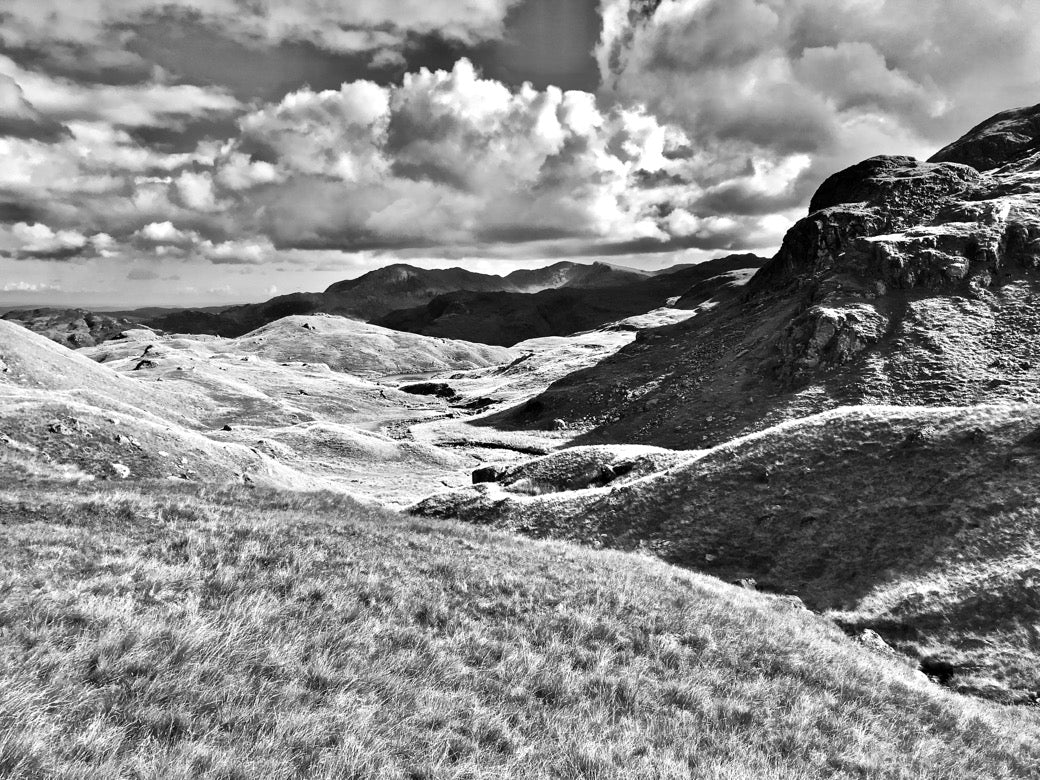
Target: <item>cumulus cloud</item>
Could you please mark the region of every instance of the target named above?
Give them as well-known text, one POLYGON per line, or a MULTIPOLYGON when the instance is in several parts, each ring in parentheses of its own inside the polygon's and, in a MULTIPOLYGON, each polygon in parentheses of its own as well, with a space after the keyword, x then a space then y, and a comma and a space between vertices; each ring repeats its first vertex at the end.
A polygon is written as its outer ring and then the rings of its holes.
POLYGON ((208 172, 183 171, 174 182, 181 200, 186 207, 199 211, 212 211, 217 209, 218 205, 215 194, 212 174, 208 172))
MULTIPOLYGON (((303 89, 241 118, 241 137, 218 157, 214 180, 229 190, 239 190, 240 212, 262 216, 255 226, 280 247, 362 249, 390 247, 466 246, 576 239, 608 248, 620 241, 638 241, 666 249, 677 235, 668 213, 700 192, 684 150, 690 145, 682 131, 662 124, 643 110, 617 106, 605 112, 590 93, 523 87, 515 90, 483 77, 463 58, 449 71, 419 70, 394 88, 359 80, 322 93, 303 89), (249 194, 241 191, 272 181, 249 194), (664 187, 649 174, 661 174, 664 187)), ((688 243, 719 243, 718 223, 708 220, 678 236, 688 243)), ((726 224, 724 245, 733 242, 733 230, 726 224)))
POLYGON ((364 80, 345 83, 337 90, 298 89, 274 104, 259 105, 239 118, 237 135, 222 142, 203 142, 193 153, 165 154, 141 145, 127 131, 104 119, 70 121, 68 137, 49 144, 33 139, 0 139, 0 197, 35 209, 36 221, 69 232, 66 252, 134 250, 225 265, 259 265, 285 250, 427 249, 446 255, 526 256, 542 255, 611 253, 746 245, 741 236, 768 242, 780 237, 763 233, 762 208, 724 218, 698 212, 700 201, 733 193, 776 195, 790 166, 756 163, 735 180, 717 176, 717 159, 696 149, 685 132, 640 108, 619 104, 605 109, 593 94, 556 89, 512 88, 483 77, 463 58, 450 70, 422 70, 405 76, 400 85, 382 86, 364 80), (101 232, 115 237, 117 248, 88 246, 85 236, 101 232))
POLYGON ((255 239, 232 240, 216 243, 208 240, 202 241, 199 247, 201 255, 215 265, 260 265, 273 258, 275 250, 270 241, 263 237, 255 239))
POLYGON ((88 236, 75 230, 53 228, 47 224, 18 222, 9 228, 0 230, 0 254, 15 259, 65 260, 80 256, 92 256, 108 249, 112 244, 113 240, 111 236, 101 233, 88 236))
POLYGON ((20 281, 16 282, 7 282, 0 288, 0 292, 38 293, 59 291, 62 289, 61 285, 52 283, 35 283, 20 281))
POLYGON ((697 214, 779 211, 806 201, 813 188, 831 171, 878 153, 928 154, 999 110, 1034 101, 1040 85, 1034 66, 1040 58, 1040 5, 1022 2, 988 4, 957 0, 676 0, 601 0, 604 28, 597 54, 603 80, 602 98, 625 104, 644 103, 655 116, 686 129, 696 152, 712 156, 720 179, 698 203, 697 214), (784 186, 758 186, 748 169, 787 174, 784 186))
POLYGON ((198 237, 194 232, 182 230, 169 221, 149 223, 134 233, 134 237, 145 245, 162 246, 179 246, 184 247, 193 245, 198 237))

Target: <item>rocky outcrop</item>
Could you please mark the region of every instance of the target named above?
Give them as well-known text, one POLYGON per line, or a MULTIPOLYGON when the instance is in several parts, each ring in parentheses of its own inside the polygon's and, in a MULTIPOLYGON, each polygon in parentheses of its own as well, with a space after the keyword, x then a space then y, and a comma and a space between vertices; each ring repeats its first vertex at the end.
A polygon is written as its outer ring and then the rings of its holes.
POLYGON ((777 348, 782 357, 781 370, 790 379, 823 366, 837 366, 847 364, 867 348, 877 343, 885 333, 889 325, 889 319, 870 304, 862 303, 838 309, 817 305, 811 307, 792 321, 778 339, 777 348))
POLYGON ((1011 401, 1040 403, 1040 153, 1031 140, 1040 128, 1040 106, 1002 113, 924 163, 907 157, 874 157, 829 177, 813 197, 808 214, 789 230, 778 253, 754 275, 741 299, 732 299, 681 324, 649 332, 599 366, 566 377, 524 407, 493 419, 494 424, 551 427, 560 419, 570 429, 585 431, 579 444, 628 441, 681 448, 704 447, 790 418, 849 404, 971 404, 1011 401))
POLYGON ((875 157, 833 175, 824 182, 811 200, 808 217, 795 225, 786 236, 779 252, 752 280, 751 289, 758 292, 771 291, 791 283, 804 285, 815 281, 820 274, 834 269, 842 254, 852 248, 858 239, 896 232, 933 219, 945 201, 952 197, 971 193, 983 177, 967 165, 923 163, 909 157, 875 157))
POLYGON ((1000 113, 978 125, 961 138, 941 150, 930 158, 928 162, 951 162, 965 164, 982 171, 995 169, 1028 153, 1040 150, 1040 105, 1018 108, 1000 113))

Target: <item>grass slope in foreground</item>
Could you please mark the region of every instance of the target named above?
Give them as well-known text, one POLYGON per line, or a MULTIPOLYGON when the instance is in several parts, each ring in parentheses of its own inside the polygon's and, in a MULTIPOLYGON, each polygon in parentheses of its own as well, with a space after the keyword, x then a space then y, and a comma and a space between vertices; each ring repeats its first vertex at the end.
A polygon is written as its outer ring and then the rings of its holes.
POLYGON ((1040 719, 1032 709, 1004 708, 944 691, 897 662, 858 646, 821 619, 785 601, 742 590, 644 557, 531 541, 446 522, 410 520, 331 496, 189 489, 158 499, 142 488, 108 489, 57 483, 27 483, 0 493, 0 774, 9 778, 691 778, 1035 778, 1040 761, 1040 719))

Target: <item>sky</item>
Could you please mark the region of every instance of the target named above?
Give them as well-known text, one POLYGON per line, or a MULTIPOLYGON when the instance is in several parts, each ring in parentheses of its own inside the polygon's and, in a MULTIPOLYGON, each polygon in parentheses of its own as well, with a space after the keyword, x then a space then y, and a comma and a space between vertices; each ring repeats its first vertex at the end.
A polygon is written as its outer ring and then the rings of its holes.
POLYGON ((929 155, 997 111, 1040 102, 1040 4, 1032 0, 70 0, 0 0, 0 305, 195 306, 261 300, 276 294, 318 289, 393 262, 503 273, 566 259, 655 268, 743 251, 773 252, 825 176, 875 154, 929 155))

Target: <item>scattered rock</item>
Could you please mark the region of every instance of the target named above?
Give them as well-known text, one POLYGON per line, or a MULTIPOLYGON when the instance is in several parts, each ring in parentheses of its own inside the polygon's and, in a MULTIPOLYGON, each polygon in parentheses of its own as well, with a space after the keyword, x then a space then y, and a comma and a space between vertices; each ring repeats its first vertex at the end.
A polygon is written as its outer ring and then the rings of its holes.
POLYGON ((221 430, 225 432, 231 432, 232 428, 229 424, 225 424, 222 428, 221 430))
POLYGON ((472 471, 472 480, 473 484, 488 483, 492 483, 500 481, 503 476, 507 473, 507 470, 496 466, 485 466, 472 471))
POLYGON ((452 399, 457 397, 457 393, 450 385, 443 383, 424 382, 405 385, 398 388, 401 391, 409 394, 418 395, 434 396, 439 398, 452 399))
POLYGON ((472 413, 476 413, 484 410, 496 403, 495 399, 487 397, 479 397, 462 403, 456 404, 456 408, 462 409, 472 413))
POLYGON ((48 426, 48 431, 55 434, 62 435, 69 435, 83 432, 83 428, 78 420, 74 418, 69 418, 65 419, 59 419, 51 422, 48 426))
POLYGON ((878 633, 870 629, 864 629, 857 637, 858 642, 874 651, 885 655, 892 656, 898 655, 897 651, 892 648, 878 633))
POLYGON ((152 369, 158 368, 158 364, 154 361, 148 359, 144 359, 139 361, 133 368, 134 371, 152 369))

